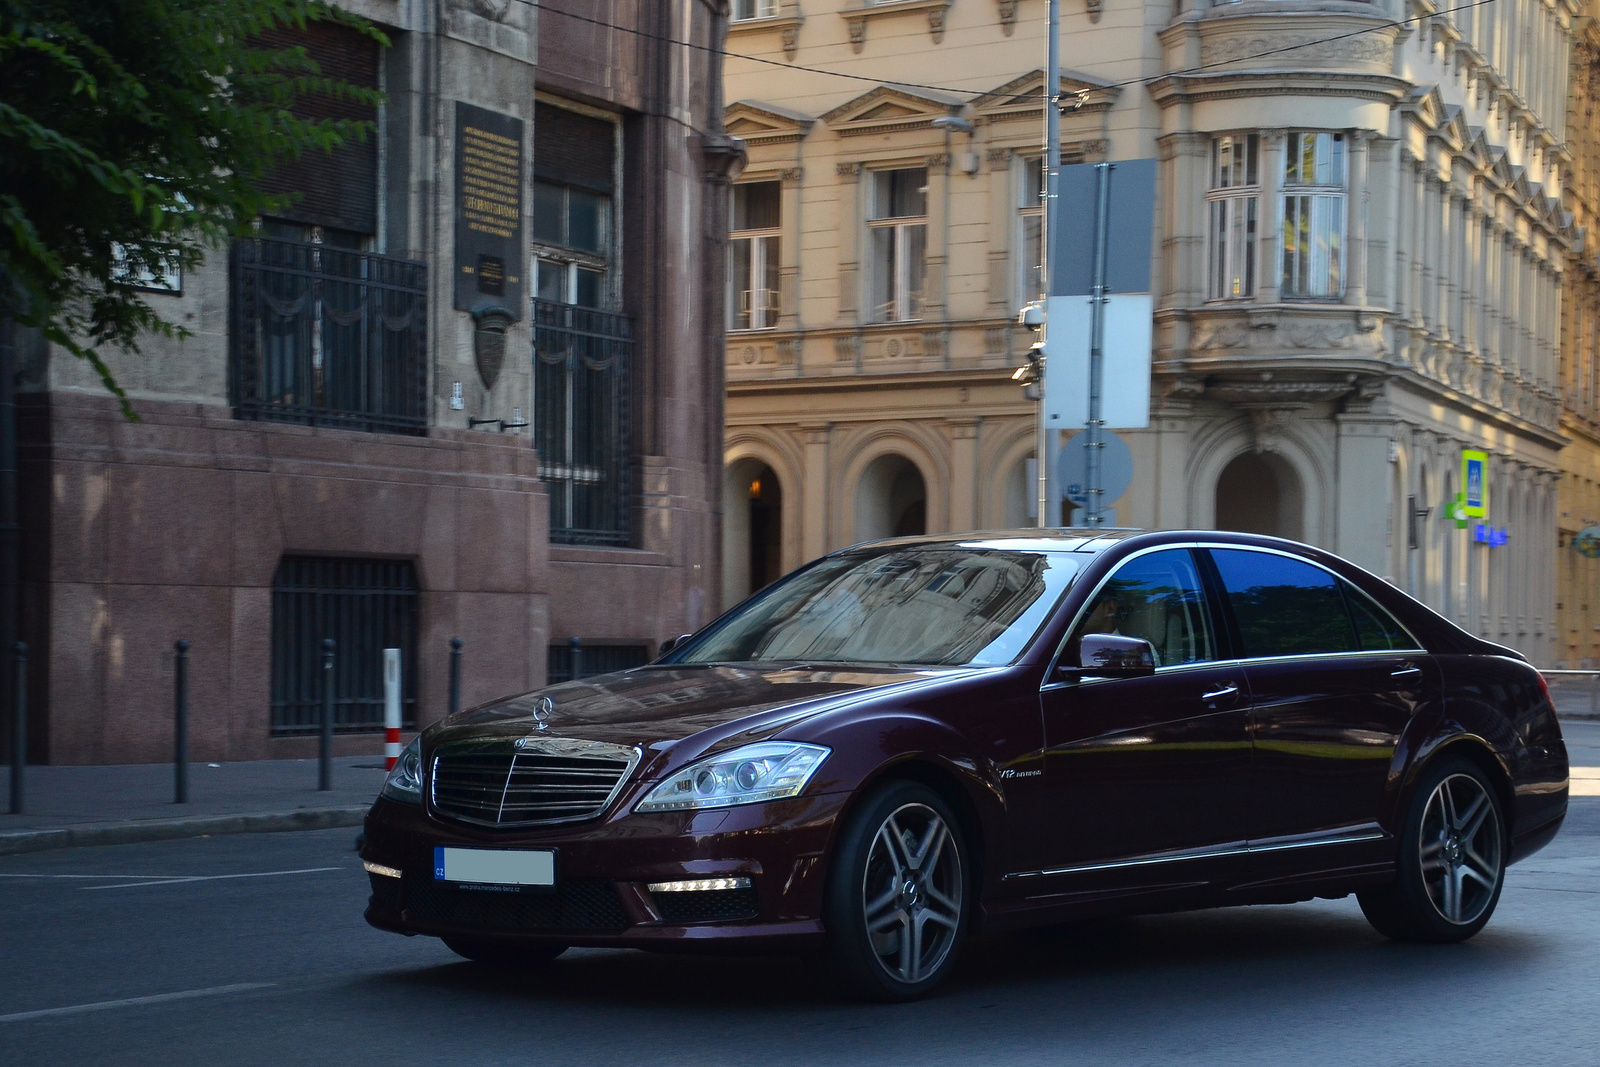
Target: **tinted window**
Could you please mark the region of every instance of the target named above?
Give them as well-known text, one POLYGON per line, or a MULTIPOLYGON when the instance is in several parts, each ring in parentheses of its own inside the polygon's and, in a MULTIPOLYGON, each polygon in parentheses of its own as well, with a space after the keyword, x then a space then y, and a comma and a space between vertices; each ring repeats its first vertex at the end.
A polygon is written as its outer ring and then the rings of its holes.
POLYGON ((1215 647, 1201 582, 1189 550, 1177 549, 1141 556, 1124 564, 1098 592, 1090 610, 1073 634, 1074 640, 1088 633, 1114 634, 1145 639, 1155 648, 1157 666, 1214 660, 1215 647))
POLYGON ((1240 631, 1244 656, 1253 657, 1343 652, 1357 650, 1356 637, 1336 578, 1319 568, 1285 556, 1245 550, 1212 550, 1240 631))
POLYGON ((1347 583, 1341 582, 1356 630, 1360 647, 1364 651, 1408 649, 1419 648, 1418 644, 1393 616, 1364 593, 1347 583))

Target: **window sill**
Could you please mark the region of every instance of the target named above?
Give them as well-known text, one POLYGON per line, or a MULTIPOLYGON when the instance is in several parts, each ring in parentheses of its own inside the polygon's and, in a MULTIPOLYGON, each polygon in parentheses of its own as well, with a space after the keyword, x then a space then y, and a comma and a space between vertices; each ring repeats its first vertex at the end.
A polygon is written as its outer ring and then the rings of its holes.
POLYGON ((549 547, 549 561, 554 563, 607 564, 614 565, 667 567, 672 562, 666 555, 648 550, 614 547, 557 545, 552 543, 549 547))
POLYGON ((953 0, 887 0, 882 3, 849 7, 839 12, 846 23, 853 52, 859 53, 864 49, 868 23, 873 20, 912 13, 926 13, 930 35, 935 44, 941 43, 944 35, 946 13, 953 0))
POLYGON ((786 59, 793 60, 798 48, 798 33, 805 19, 794 4, 786 4, 786 12, 776 15, 730 22, 727 31, 728 39, 776 30, 780 32, 782 46, 786 59))

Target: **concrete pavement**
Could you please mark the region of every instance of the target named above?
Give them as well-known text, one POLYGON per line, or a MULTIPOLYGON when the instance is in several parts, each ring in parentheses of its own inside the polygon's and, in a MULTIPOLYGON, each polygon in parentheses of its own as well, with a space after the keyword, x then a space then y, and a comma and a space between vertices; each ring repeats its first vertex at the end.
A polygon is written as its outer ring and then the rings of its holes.
MULTIPOLYGON (((314 829, 359 825, 385 778, 381 755, 335 758, 330 791, 317 790, 318 764, 315 759, 191 764, 189 771, 189 803, 174 804, 173 767, 169 764, 108 766, 29 766, 24 773, 25 802, 23 815, 0 814, 0 855, 86 845, 106 845, 230 833, 314 829)), ((9 794, 9 768, 0 768, 0 799, 9 794)))

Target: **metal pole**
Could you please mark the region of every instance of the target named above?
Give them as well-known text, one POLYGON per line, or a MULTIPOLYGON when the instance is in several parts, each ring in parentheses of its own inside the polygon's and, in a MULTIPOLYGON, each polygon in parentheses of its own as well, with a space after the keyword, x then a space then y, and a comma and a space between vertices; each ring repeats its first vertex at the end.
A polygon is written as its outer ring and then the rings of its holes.
POLYGON ((14 698, 13 731, 11 748, 10 809, 11 814, 23 814, 23 780, 26 761, 27 734, 26 721, 26 671, 27 645, 19 640, 14 646, 14 698))
POLYGON ((331 771, 334 699, 335 640, 328 638, 323 641, 322 681, 323 685, 319 753, 319 791, 331 790, 331 771))
POLYGON ((22 738, 21 759, 17 742, 12 747, 11 811, 21 814, 21 768, 25 760, 25 738, 26 708, 21 699, 26 687, 19 672, 7 686, 3 650, 16 643, 19 664, 25 661, 25 646, 19 642, 20 526, 16 492, 17 488, 16 412, 14 402, 15 324, 8 312, 14 294, 4 268, 0 268, 0 710, 8 698, 16 697, 10 716, 14 738, 22 738))
POLYGON ((576 636, 569 638, 570 680, 576 681, 583 676, 582 667, 583 654, 580 639, 576 636))
MULTIPOLYGON (((1060 150, 1060 0, 1047 0, 1047 55, 1045 93, 1045 195, 1041 239, 1041 287, 1047 306, 1052 283, 1051 246, 1059 204, 1060 150)), ((1037 522, 1040 527, 1061 526, 1060 506, 1053 460, 1053 432, 1046 422, 1046 380, 1049 370, 1047 358, 1039 382, 1036 443, 1037 467, 1037 522)), ((1043 335, 1047 340, 1050 327, 1047 314, 1043 335)))
POLYGON ((1106 301, 1106 267, 1109 221, 1109 186, 1113 163, 1101 163, 1096 166, 1097 189, 1096 224, 1093 267, 1093 290, 1091 310, 1091 335, 1089 369, 1089 410, 1087 431, 1085 524, 1091 527, 1099 527, 1102 523, 1102 466, 1103 438, 1101 411, 1103 367, 1104 313, 1106 301))
POLYGON ((384 679, 386 747, 386 770, 393 770, 401 751, 401 649, 387 647, 384 651, 384 679))
POLYGON ((453 716, 460 711, 462 638, 453 637, 450 642, 449 679, 449 714, 453 716))
POLYGON ((175 641, 174 725, 174 803, 187 803, 189 798, 188 781, 188 652, 191 645, 185 640, 175 641))

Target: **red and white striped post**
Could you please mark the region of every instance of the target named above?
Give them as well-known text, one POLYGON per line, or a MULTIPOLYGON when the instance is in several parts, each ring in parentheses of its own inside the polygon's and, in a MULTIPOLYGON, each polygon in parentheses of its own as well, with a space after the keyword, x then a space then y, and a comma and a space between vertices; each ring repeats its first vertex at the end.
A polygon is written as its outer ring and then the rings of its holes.
POLYGON ((397 648, 385 648, 384 654, 385 725, 386 731, 386 770, 393 770, 402 751, 401 739, 401 650, 397 648))

